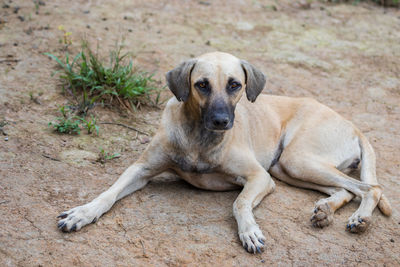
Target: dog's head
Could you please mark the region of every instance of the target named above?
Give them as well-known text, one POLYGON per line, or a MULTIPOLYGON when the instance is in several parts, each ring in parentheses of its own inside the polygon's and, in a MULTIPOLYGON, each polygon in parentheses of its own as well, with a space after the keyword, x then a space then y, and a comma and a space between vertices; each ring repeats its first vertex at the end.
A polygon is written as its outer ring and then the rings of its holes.
POLYGON ((236 105, 245 90, 248 101, 254 102, 263 89, 266 81, 265 75, 249 63, 226 53, 216 52, 203 55, 197 58, 186 61, 182 63, 177 67, 166 74, 167 85, 179 101, 185 102, 192 107, 192 112, 197 112, 206 128, 213 131, 228 130, 232 128, 234 120, 234 113, 236 105))

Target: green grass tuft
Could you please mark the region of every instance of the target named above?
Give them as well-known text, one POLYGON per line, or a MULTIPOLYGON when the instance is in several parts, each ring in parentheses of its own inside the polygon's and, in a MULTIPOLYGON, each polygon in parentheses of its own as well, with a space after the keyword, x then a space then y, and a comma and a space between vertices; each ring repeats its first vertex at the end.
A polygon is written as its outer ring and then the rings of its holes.
POLYGON ((75 116, 71 116, 69 109, 64 106, 63 106, 58 110, 61 112, 62 116, 56 118, 57 122, 49 122, 49 124, 48 125, 53 127, 54 131, 64 134, 80 134, 80 126, 79 128, 80 122, 80 118, 75 116))
POLYGON ((100 148, 99 155, 97 161, 103 164, 105 164, 107 161, 115 159, 120 157, 121 155, 119 153, 115 153, 111 154, 112 153, 107 152, 102 148, 100 148))
POLYGON ((90 120, 86 120, 85 118, 80 118, 82 125, 83 123, 84 128, 86 128, 88 133, 89 134, 93 133, 95 130, 98 137, 99 133, 99 127, 96 123, 96 120, 94 116, 92 114, 90 120))
POLYGON ((95 130, 98 137, 99 133, 99 127, 96 123, 96 118, 92 115, 88 120, 83 117, 73 115, 73 111, 68 107, 62 105, 59 110, 62 116, 56 118, 57 122, 50 122, 48 125, 53 127, 54 131, 64 134, 80 134, 81 126, 86 129, 88 134, 92 134, 95 130))
POLYGON ((55 73, 60 73, 59 77, 63 82, 63 88, 72 94, 78 100, 78 104, 79 113, 85 113, 98 101, 105 103, 122 106, 132 111, 141 105, 146 104, 158 105, 161 90, 155 86, 154 74, 138 71, 134 68, 131 60, 127 60, 128 53, 122 54, 122 46, 117 46, 116 50, 110 52, 110 62, 108 66, 99 59, 98 55, 93 53, 86 43, 83 43, 81 52, 71 59, 67 51, 64 61, 50 53, 44 53, 57 62, 62 69, 55 73), (155 95, 155 99, 151 98, 155 95))

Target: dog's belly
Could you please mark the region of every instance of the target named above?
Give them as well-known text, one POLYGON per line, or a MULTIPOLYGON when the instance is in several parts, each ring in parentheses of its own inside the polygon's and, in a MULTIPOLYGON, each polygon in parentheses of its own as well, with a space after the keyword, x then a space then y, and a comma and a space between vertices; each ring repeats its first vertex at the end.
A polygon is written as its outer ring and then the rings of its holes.
POLYGON ((176 170, 179 176, 187 182, 191 184, 196 187, 203 189, 217 191, 225 191, 237 189, 244 185, 245 180, 240 177, 234 177, 226 175, 221 173, 215 172, 207 173, 185 172, 181 170, 176 170))

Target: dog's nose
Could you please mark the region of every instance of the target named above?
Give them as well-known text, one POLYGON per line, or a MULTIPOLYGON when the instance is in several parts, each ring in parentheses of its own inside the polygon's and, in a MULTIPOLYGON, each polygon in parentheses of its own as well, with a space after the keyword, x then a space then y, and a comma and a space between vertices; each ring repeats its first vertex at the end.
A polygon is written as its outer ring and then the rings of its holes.
POLYGON ((223 129, 228 125, 229 121, 229 117, 223 114, 218 114, 216 115, 215 115, 212 121, 213 122, 213 126, 217 129, 223 129))

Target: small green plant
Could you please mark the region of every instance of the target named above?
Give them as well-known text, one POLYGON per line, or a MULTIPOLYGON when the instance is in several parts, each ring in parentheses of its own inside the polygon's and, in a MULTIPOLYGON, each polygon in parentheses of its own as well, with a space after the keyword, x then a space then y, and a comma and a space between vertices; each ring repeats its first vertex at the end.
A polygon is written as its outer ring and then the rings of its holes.
POLYGON ((118 153, 114 153, 112 154, 107 152, 102 148, 100 148, 99 157, 97 160, 99 162, 103 164, 105 164, 107 161, 115 159, 120 157, 121 155, 118 153))
POLYGON ((88 134, 92 134, 95 130, 98 137, 99 133, 99 127, 96 123, 96 120, 94 116, 92 114, 90 120, 86 120, 85 118, 80 118, 81 121, 85 129, 86 127, 88 134))
POLYGON ((61 106, 59 110, 62 115, 62 116, 56 118, 57 122, 49 122, 48 126, 52 126, 55 131, 59 133, 68 134, 80 134, 80 126, 79 128, 80 123, 80 119, 77 117, 72 115, 69 109, 64 106, 61 106))
POLYGON ((92 115, 88 120, 83 117, 73 115, 73 111, 68 107, 62 106, 58 109, 62 116, 60 117, 56 117, 57 122, 50 122, 48 125, 53 127, 56 132, 68 134, 80 134, 81 126, 87 130, 88 134, 92 134, 95 130, 98 137, 99 133, 99 127, 97 124, 96 118, 92 115))
POLYGON ((63 25, 59 25, 61 26, 58 26, 58 30, 60 30, 63 34, 62 39, 59 39, 59 43, 63 44, 66 48, 70 45, 72 45, 72 41, 71 37, 72 33, 65 30, 65 27, 63 25))
POLYGON ((63 82, 63 88, 72 94, 77 99, 80 111, 84 114, 93 106, 96 101, 122 106, 127 109, 132 111, 143 104, 151 104, 158 105, 161 91, 155 85, 154 74, 139 71, 134 67, 131 60, 127 61, 128 53, 122 54, 122 46, 117 46, 115 50, 110 52, 110 62, 108 67, 102 62, 97 54, 93 53, 86 42, 83 42, 81 51, 71 60, 67 51, 64 61, 48 52, 44 54, 56 61, 61 68, 59 77, 63 82), (154 101, 153 99, 154 94, 156 96, 154 101))

